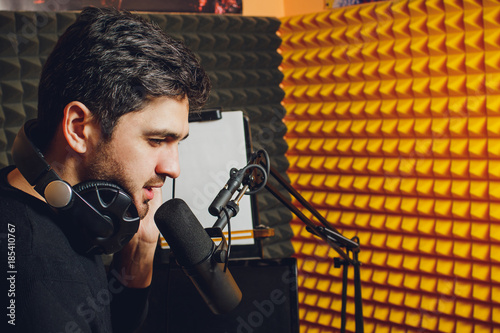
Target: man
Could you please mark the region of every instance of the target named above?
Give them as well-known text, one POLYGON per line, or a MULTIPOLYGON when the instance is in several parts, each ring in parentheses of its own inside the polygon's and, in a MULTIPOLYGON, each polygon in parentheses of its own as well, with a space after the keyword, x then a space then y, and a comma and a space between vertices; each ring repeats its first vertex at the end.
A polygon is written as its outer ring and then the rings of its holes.
POLYGON ((210 88, 208 77, 192 53, 181 43, 170 38, 154 25, 130 14, 108 9, 86 8, 61 37, 47 61, 41 74, 36 137, 32 140, 44 154, 46 160, 63 180, 72 185, 91 180, 102 180, 116 183, 131 196, 140 218, 139 229, 129 243, 114 256, 107 279, 100 255, 88 255, 77 252, 63 232, 57 215, 13 165, 0 171, 0 232, 15 238, 15 247, 8 247, 6 239, 1 241, 3 265, 14 253, 15 274, 14 288, 15 320, 7 325, 21 332, 130 332, 135 330, 144 318, 147 307, 148 287, 151 281, 153 258, 159 234, 152 217, 162 201, 160 189, 166 178, 179 176, 178 143, 188 135, 188 111, 200 108, 207 100, 210 88))

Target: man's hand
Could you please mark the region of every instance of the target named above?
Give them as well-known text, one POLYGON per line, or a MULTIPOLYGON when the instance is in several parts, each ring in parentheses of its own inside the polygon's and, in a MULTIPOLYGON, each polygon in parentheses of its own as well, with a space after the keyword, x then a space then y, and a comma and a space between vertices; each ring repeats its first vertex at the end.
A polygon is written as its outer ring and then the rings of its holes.
POLYGON ((137 288, 144 288, 150 286, 152 275, 154 254, 158 243, 159 231, 154 220, 154 215, 162 203, 161 188, 154 188, 154 199, 149 202, 149 209, 147 214, 141 221, 137 232, 128 244, 118 253, 114 254, 113 266, 119 272, 131 277, 126 287, 137 288))

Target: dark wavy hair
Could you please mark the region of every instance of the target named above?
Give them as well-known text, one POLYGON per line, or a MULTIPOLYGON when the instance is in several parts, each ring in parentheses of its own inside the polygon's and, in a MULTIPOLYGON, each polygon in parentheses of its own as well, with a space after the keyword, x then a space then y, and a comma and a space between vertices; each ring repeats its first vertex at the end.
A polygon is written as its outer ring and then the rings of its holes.
POLYGON ((44 65, 39 86, 38 120, 40 133, 40 148, 45 151, 63 117, 63 109, 70 101, 80 101, 88 107, 99 122, 105 139, 110 137, 119 117, 129 112, 139 111, 145 107, 151 99, 157 97, 188 98, 190 110, 198 110, 206 103, 210 90, 210 81, 195 55, 181 42, 172 38, 155 25, 139 16, 111 9, 102 9, 89 7, 83 10, 74 24, 70 26, 60 38, 44 65))

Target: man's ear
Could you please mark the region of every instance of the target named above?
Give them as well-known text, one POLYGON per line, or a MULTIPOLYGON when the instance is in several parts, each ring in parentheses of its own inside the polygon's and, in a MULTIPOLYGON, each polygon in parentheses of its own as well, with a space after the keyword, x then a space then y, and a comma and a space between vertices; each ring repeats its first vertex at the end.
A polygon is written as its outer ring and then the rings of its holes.
POLYGON ((77 101, 69 102, 64 109, 64 115, 62 125, 63 134, 67 142, 74 151, 78 153, 85 153, 88 148, 89 140, 93 137, 95 138, 96 125, 91 111, 82 103, 77 101))

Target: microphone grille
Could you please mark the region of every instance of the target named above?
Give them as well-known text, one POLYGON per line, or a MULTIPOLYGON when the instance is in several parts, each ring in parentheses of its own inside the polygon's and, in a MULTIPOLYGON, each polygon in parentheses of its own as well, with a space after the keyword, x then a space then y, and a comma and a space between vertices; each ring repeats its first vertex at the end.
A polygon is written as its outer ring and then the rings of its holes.
POLYGON ((199 263, 205 259, 213 250, 214 244, 210 237, 186 203, 182 199, 174 198, 166 202, 160 206, 155 214, 155 222, 171 249, 180 265, 188 267, 199 263))

